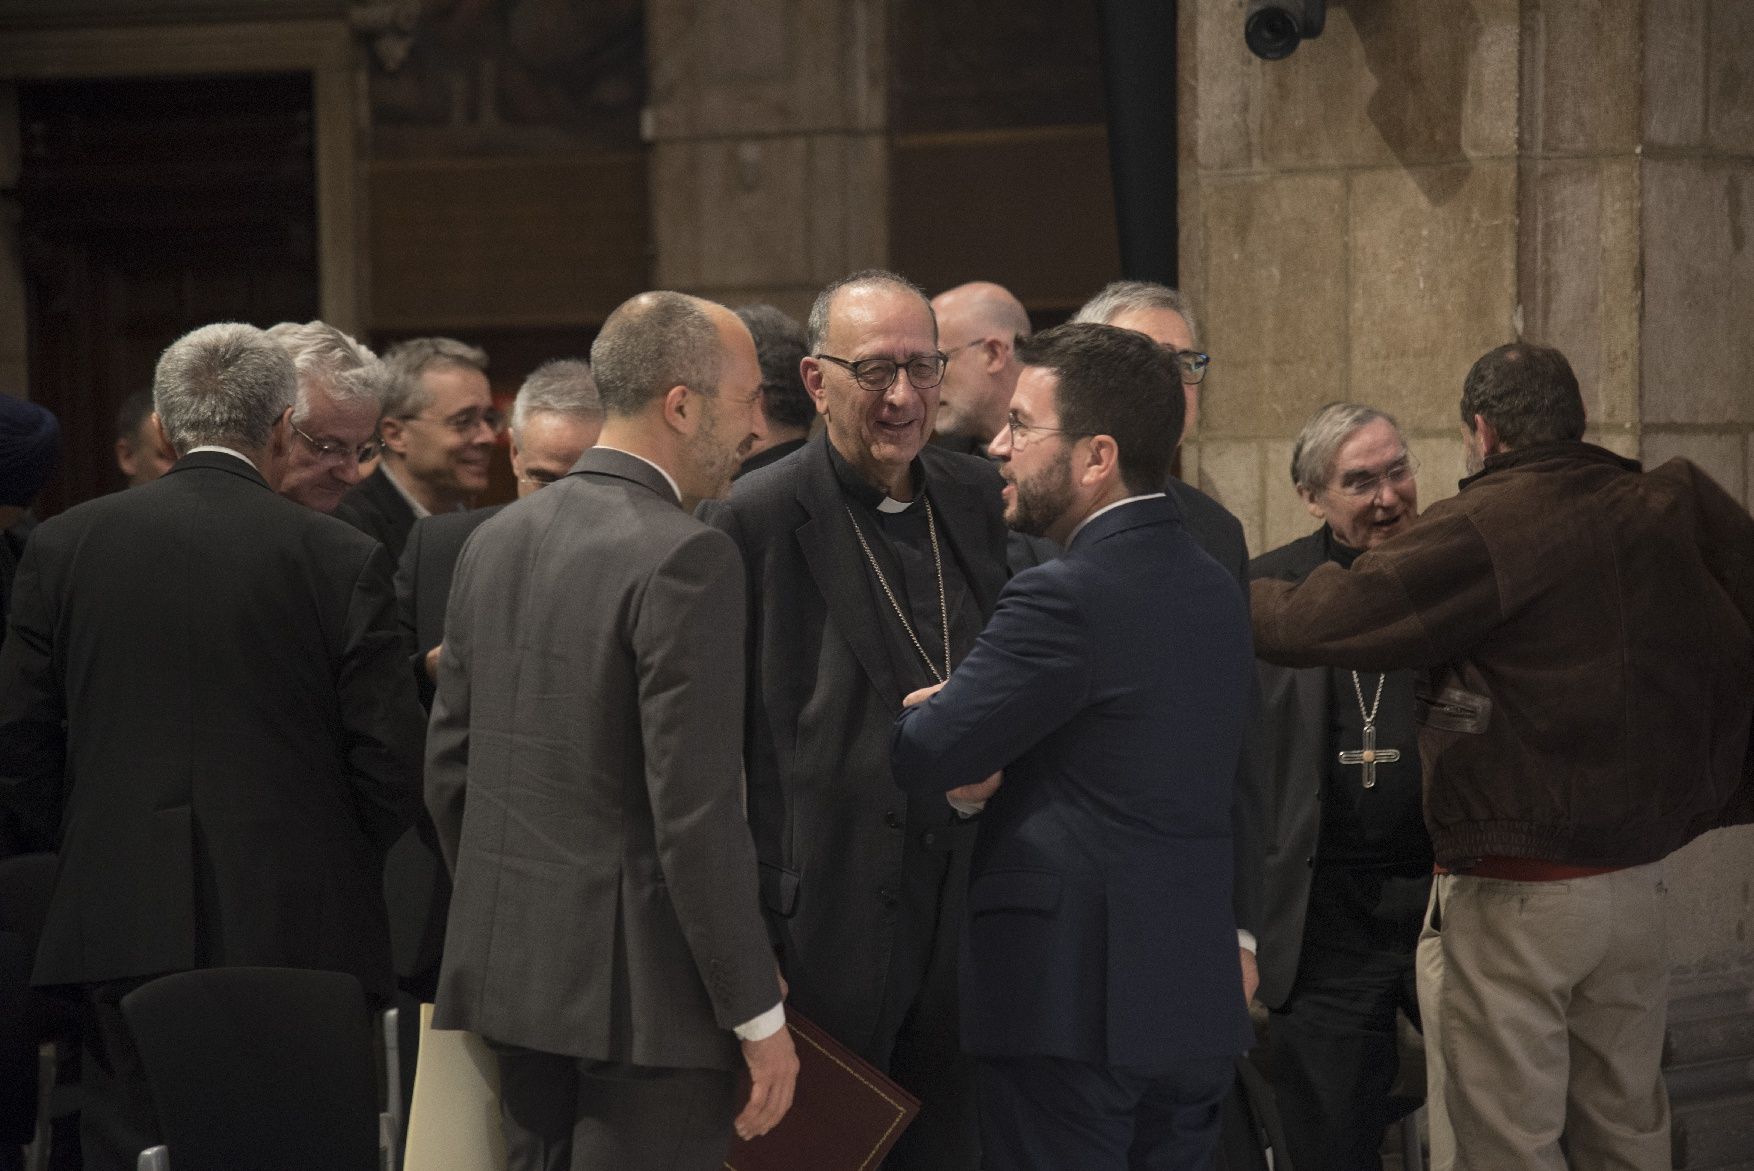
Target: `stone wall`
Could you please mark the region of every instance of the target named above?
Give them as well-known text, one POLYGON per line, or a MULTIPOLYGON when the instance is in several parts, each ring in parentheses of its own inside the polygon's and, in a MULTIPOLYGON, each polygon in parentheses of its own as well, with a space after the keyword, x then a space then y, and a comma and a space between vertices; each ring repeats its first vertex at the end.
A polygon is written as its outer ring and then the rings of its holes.
POLYGON ((802 317, 817 289, 840 275, 886 261, 888 192, 886 5, 879 0, 647 0, 650 82, 646 135, 652 144, 650 178, 657 286, 691 291, 730 304, 766 300, 802 317))
MULTIPOLYGON (((1480 352, 1520 334, 1565 350, 1582 381, 1594 441, 1653 463, 1681 454, 1696 461, 1744 503, 1754 502, 1754 128, 1754 7, 1741 0, 1395 0, 1329 5, 1326 31, 1283 62, 1257 62, 1243 46, 1241 0, 1199 0, 1182 6, 1181 200, 1185 283, 1202 307, 1214 364, 1187 464, 1244 522, 1253 550, 1273 548, 1313 527, 1288 480, 1290 442, 1305 418, 1323 402, 1347 398, 1387 408, 1401 419, 1421 460, 1421 503, 1451 495, 1462 468, 1456 408, 1463 375, 1480 352)), ((1710 833, 1670 859, 1672 1002, 1668 1055, 1678 1167, 1742 1166, 1754 1144, 1754 938, 1754 828, 1710 833)))

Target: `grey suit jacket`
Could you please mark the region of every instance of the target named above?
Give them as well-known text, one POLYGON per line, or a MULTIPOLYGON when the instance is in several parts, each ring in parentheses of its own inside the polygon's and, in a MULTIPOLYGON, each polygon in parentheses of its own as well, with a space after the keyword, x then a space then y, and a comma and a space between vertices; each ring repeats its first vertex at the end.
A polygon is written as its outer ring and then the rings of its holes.
POLYGON ((755 857, 743 812, 740 774, 744 607, 741 565, 732 541, 682 511, 660 472, 630 455, 601 448, 589 450, 571 475, 483 523, 462 553, 453 584, 427 752, 427 800, 455 881, 434 1024, 471 1029, 500 1042, 583 1058, 663 1067, 738 1068, 740 1055, 732 1029, 779 1002, 775 963, 757 906, 755 857))

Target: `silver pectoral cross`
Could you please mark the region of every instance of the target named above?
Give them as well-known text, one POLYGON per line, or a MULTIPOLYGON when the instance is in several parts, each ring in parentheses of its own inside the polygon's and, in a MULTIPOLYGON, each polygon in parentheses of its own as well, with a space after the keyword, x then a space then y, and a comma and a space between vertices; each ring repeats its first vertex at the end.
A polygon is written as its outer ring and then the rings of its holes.
POLYGON ((1397 762, 1401 755, 1398 749, 1392 748, 1376 749, 1376 732, 1374 724, 1366 722, 1363 727, 1363 748, 1356 750, 1343 750, 1338 755, 1339 763, 1350 765, 1362 766, 1362 787, 1371 790, 1376 784, 1376 766, 1380 763, 1385 764, 1397 762))

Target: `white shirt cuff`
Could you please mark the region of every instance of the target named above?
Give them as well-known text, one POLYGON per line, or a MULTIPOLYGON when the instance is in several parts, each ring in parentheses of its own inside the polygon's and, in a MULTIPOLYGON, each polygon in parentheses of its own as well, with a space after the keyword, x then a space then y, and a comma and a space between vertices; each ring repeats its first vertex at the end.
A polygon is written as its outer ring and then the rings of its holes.
POLYGON ((778 1032, 785 1024, 784 1004, 781 1002, 754 1018, 734 1028, 735 1035, 742 1041, 760 1041, 778 1032))
POLYGON ((946 794, 946 800, 957 814, 964 819, 980 813, 985 807, 986 801, 969 801, 953 797, 946 794))
POLYGON ((1256 938, 1253 933, 1244 929, 1238 929, 1237 934, 1239 946, 1242 949, 1258 955, 1258 946, 1256 938))

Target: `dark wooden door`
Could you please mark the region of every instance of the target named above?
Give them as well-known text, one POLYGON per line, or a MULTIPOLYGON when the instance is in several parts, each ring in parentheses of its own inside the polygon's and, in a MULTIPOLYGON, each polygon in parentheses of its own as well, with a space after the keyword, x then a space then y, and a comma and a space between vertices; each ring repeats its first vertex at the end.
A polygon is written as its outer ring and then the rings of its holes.
POLYGON ((149 387, 157 358, 167 344, 190 329, 216 321, 242 321, 262 326, 319 315, 311 79, 305 74, 35 83, 19 87, 23 163, 19 183, 20 229, 28 308, 30 396, 56 413, 63 427, 62 471, 37 503, 41 516, 122 486, 113 458, 114 412, 131 391, 149 387))

